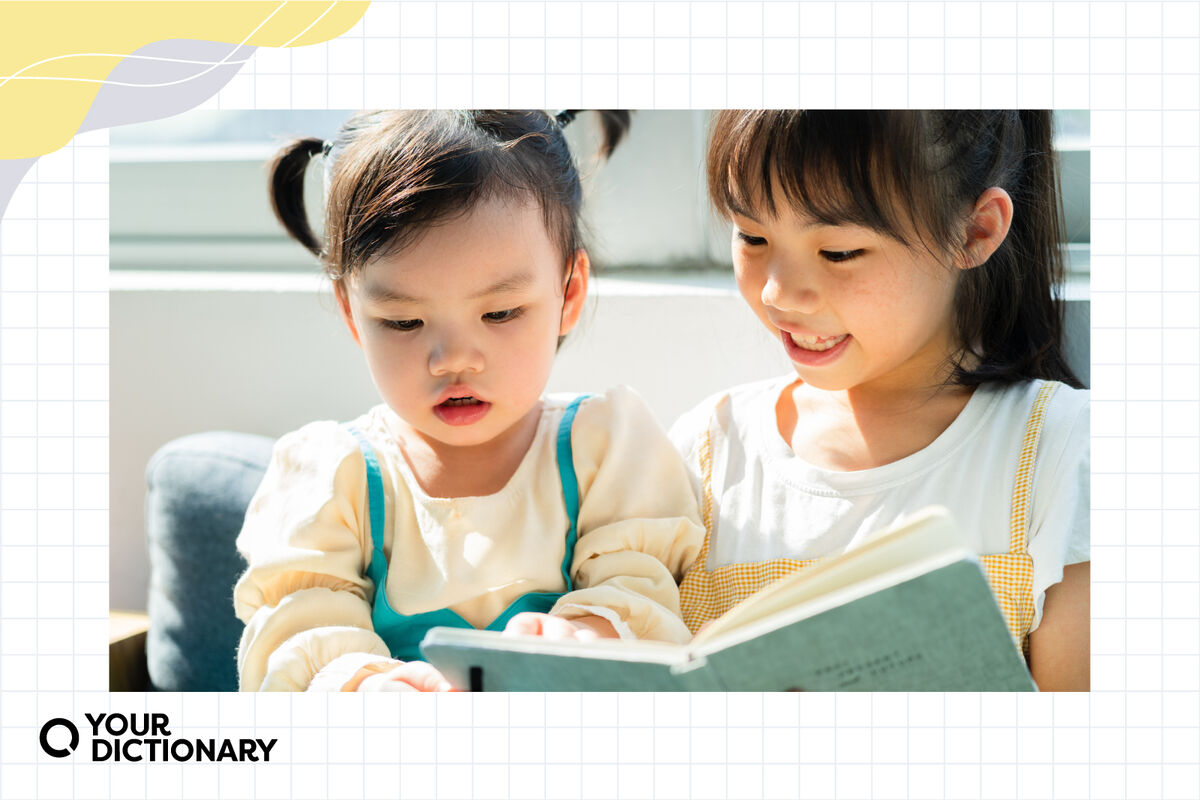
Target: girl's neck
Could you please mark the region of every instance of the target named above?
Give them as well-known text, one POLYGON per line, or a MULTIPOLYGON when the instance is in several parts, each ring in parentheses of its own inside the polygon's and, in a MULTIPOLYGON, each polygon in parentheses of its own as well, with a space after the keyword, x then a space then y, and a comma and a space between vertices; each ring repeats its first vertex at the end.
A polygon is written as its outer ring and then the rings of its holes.
POLYGON ((540 401, 515 424, 499 436, 481 444, 467 447, 451 446, 423 435, 402 422, 401 446, 408 464, 421 489, 432 498, 453 498, 492 495, 504 489, 521 464, 532 443, 537 431, 542 409, 540 401))
POLYGON ((809 463, 824 469, 847 472, 876 468, 899 460, 925 449, 946 430, 964 409, 973 392, 973 388, 942 384, 885 392, 854 389, 843 391, 824 391, 810 387, 797 380, 784 389, 776 403, 776 417, 780 434, 798 456, 809 463))

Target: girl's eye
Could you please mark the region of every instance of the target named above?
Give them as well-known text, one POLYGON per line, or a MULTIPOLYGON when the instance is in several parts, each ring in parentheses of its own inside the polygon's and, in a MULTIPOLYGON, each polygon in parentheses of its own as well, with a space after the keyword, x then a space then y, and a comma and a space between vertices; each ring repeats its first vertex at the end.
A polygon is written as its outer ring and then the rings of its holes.
POLYGON ((820 251, 821 256, 827 260, 835 263, 849 261, 862 255, 864 251, 861 248, 856 250, 837 251, 825 250, 820 251))
POLYGON ((423 325, 423 321, 419 319, 408 319, 404 320, 383 320, 384 325, 390 328, 401 331, 412 331, 418 329, 423 325))
POLYGON ((766 239, 762 237, 756 236, 739 231, 737 233, 737 238, 747 245, 753 246, 757 246, 766 244, 766 239))
POLYGON ((523 310, 520 306, 516 308, 493 312, 483 314, 483 319, 489 322, 497 323, 501 323, 510 321, 521 315, 523 310))

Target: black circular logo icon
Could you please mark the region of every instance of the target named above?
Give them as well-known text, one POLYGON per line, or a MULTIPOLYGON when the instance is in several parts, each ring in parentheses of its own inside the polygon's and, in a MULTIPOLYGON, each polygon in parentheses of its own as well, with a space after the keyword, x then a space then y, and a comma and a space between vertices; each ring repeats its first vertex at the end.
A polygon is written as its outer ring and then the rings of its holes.
POLYGON ((79 730, 71 721, 64 718, 53 718, 46 722, 40 730, 40 744, 44 752, 55 758, 62 758, 71 754, 78 746, 80 737, 79 730), (49 742, 50 731, 56 727, 63 727, 67 729, 70 735, 70 742, 66 749, 53 747, 49 742))

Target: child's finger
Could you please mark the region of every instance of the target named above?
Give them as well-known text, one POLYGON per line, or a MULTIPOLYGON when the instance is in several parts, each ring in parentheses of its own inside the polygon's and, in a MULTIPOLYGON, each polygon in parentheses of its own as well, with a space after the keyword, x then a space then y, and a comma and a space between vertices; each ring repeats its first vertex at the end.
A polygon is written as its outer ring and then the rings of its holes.
MULTIPOLYGON (((390 682, 408 686, 419 691, 429 692, 450 691, 453 687, 436 668, 426 662, 415 661, 402 664, 383 674, 390 682)), ((384 690, 405 691, 401 687, 384 690)))
POLYGON ((364 678, 359 684, 356 691, 361 692, 406 691, 417 691, 417 689, 405 682, 392 679, 388 673, 377 673, 364 678))
POLYGON ((578 630, 576 626, 563 618, 551 615, 545 615, 542 621, 542 627, 541 634, 544 638, 553 639, 575 639, 578 630))
POLYGON ((533 612, 523 612, 513 616, 507 624, 503 633, 507 635, 529 635, 536 636, 542 634, 543 622, 549 615, 533 612))

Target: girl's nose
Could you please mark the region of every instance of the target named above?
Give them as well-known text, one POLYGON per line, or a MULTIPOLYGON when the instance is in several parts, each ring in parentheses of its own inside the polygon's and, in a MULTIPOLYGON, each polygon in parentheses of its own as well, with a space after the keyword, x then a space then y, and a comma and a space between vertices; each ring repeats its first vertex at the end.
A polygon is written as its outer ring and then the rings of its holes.
POLYGON ((477 373, 483 370, 484 363, 483 354, 468 337, 448 337, 437 343, 430 355, 429 366, 431 374, 438 376, 459 373, 477 373))
POLYGON ((820 294, 811 273, 802 266, 794 263, 775 263, 768 267, 761 295, 762 304, 784 311, 811 313, 816 310, 820 302, 820 294))

